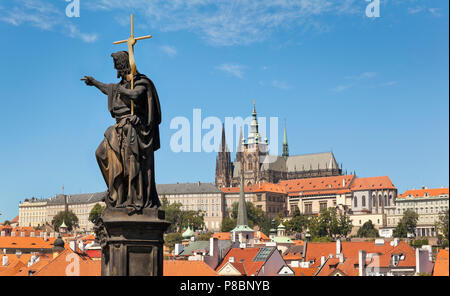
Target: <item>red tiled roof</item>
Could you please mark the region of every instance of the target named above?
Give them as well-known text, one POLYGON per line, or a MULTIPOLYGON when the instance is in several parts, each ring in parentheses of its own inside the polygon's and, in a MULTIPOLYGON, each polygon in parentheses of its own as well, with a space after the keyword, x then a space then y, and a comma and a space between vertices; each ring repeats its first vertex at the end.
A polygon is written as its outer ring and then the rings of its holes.
POLYGON ((414 197, 425 197, 426 192, 429 196, 434 196, 432 197, 443 195, 449 195, 449 188, 436 188, 434 189, 424 189, 412 190, 408 190, 398 196, 399 198, 414 197))
POLYGON ((295 274, 295 276, 315 276, 313 275, 317 272, 317 268, 297 268, 291 267, 295 274))
POLYGON ((163 273, 164 276, 217 276, 218 274, 209 266, 203 261, 197 261, 175 260, 164 260, 164 264, 163 273))
POLYGON ((433 275, 434 276, 449 276, 449 250, 447 249, 448 250, 441 249, 438 253, 436 257, 436 261, 434 266, 433 275))
POLYGON ((10 264, 9 265, 0 267, 0 276, 12 276, 16 275, 19 271, 21 269, 27 266, 20 260, 15 260, 14 262, 10 262, 10 264))
POLYGON ((229 232, 217 232, 212 235, 213 238, 217 238, 219 240, 231 240, 231 233, 229 232))
POLYGON ((224 265, 228 263, 230 258, 230 257, 234 257, 234 262, 230 263, 243 275, 251 276, 252 275, 257 275, 261 268, 265 262, 263 261, 254 262, 253 259, 257 254, 261 248, 232 248, 227 254, 220 265, 216 269, 218 272, 224 265))
POLYGON ((36 276, 55 276, 78 275, 76 274, 71 274, 78 270, 80 276, 101 276, 101 260, 93 260, 86 256, 81 256, 75 253, 69 248, 64 250, 47 264, 34 274, 36 276), (79 262, 77 269, 71 268, 70 264, 74 264, 76 260, 79 262), (72 258, 70 257, 75 256, 72 258))
POLYGON ((310 178, 302 179, 286 180, 280 181, 280 185, 284 186, 289 194, 289 196, 308 196, 328 194, 341 194, 350 193, 350 186, 356 176, 352 175, 346 175, 344 176, 336 176, 326 177, 310 178))
POLYGON ((40 237, 24 237, 16 236, 14 237, 6 236, 4 237, 0 237, 0 249, 6 248, 27 249, 48 249, 53 248, 53 244, 56 238, 50 238, 46 241, 40 237))
MULTIPOLYGON (((392 255, 397 254, 401 254, 405 255, 405 259, 399 261, 398 267, 415 267, 416 264, 415 253, 414 249, 405 242, 401 242, 395 247, 391 246, 389 242, 385 242, 384 245, 375 245, 374 242, 341 242, 341 251, 344 255, 345 260, 349 262, 349 266, 344 267, 345 273, 349 274, 351 269, 355 269, 351 262, 358 264, 358 255, 360 250, 364 250, 367 253, 373 253, 380 254, 378 257, 380 267, 386 267, 390 264, 392 255)), ((336 245, 335 241, 330 243, 308 243, 305 256, 305 261, 315 260, 311 267, 319 267, 321 262, 321 257, 323 256, 327 257, 331 254, 336 258, 336 245)), ((369 264, 374 263, 374 259, 369 264)))
POLYGON ((350 188, 352 191, 365 190, 391 189, 396 189, 396 188, 393 184, 388 176, 381 176, 377 177, 357 178, 356 177, 350 188))
MULTIPOLYGON (((267 183, 260 183, 262 184, 257 184, 249 186, 244 187, 244 192, 246 193, 267 192, 280 193, 285 194, 286 192, 284 188, 284 187, 279 184, 267 183)), ((222 187, 221 190, 225 193, 239 193, 240 191, 240 187, 222 187)))

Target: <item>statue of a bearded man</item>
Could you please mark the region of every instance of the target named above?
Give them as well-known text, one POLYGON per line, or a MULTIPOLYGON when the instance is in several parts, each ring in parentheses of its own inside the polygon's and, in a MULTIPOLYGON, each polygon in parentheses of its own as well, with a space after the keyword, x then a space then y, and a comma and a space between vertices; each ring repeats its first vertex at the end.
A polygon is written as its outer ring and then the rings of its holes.
POLYGON ((120 208, 128 208, 130 215, 149 207, 159 207, 160 203, 155 185, 154 154, 160 147, 159 125, 161 121, 161 110, 157 91, 152 81, 144 75, 137 72, 134 78, 134 86, 132 90, 127 77, 131 73, 128 52, 122 51, 112 54, 117 75, 121 80, 116 84, 105 84, 96 80, 90 76, 85 76, 83 80, 90 86, 94 86, 108 96, 108 109, 116 123, 108 128, 104 135, 104 139, 96 151, 96 157, 101 171, 108 188, 108 194, 105 200, 107 207, 120 208))

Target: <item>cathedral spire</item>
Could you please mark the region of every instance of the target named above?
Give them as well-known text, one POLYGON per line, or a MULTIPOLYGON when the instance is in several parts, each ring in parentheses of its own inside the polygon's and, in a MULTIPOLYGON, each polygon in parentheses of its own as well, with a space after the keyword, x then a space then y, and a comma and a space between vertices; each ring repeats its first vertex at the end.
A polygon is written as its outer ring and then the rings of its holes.
POLYGON ((226 143, 225 130, 224 124, 223 123, 222 130, 222 136, 221 140, 220 149, 219 151, 222 152, 228 152, 228 148, 226 143))
POLYGON ((288 145, 287 134, 286 125, 286 121, 285 119, 284 129, 284 133, 283 142, 282 151, 283 149, 282 156, 286 161, 289 156, 289 152, 288 145))
POLYGON ((254 97, 253 104, 253 108, 252 119, 250 124, 250 128, 248 136, 248 144, 257 144, 261 142, 260 139, 260 133, 259 135, 257 116, 255 103, 255 99, 254 97))

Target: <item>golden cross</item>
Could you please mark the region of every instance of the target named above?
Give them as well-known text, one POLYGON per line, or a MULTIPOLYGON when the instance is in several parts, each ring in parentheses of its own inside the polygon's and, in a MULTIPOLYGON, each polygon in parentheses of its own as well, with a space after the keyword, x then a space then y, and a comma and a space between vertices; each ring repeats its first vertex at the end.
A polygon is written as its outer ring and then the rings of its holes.
MULTIPOLYGON (((134 18, 132 13, 131 15, 131 34, 130 36, 127 40, 117 41, 112 44, 117 44, 126 43, 128 44, 129 62, 131 70, 130 74, 128 75, 127 76, 127 80, 132 82, 131 83, 131 89, 134 89, 134 75, 135 77, 137 71, 136 68, 135 60, 134 55, 134 46, 138 40, 147 39, 151 38, 152 36, 150 35, 134 38, 134 18)), ((132 99, 131 101, 131 113, 133 116, 134 112, 134 103, 132 99)))

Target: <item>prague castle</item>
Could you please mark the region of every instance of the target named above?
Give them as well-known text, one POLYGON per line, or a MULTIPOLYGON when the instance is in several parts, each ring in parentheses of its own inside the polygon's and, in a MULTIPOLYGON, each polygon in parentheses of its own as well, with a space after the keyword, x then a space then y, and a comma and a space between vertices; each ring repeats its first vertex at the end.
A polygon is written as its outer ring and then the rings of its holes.
POLYGON ((222 187, 239 186, 241 173, 244 177, 244 181, 246 186, 254 185, 260 182, 264 182, 277 183, 282 180, 287 180, 316 177, 337 176, 342 175, 342 167, 339 166, 332 152, 310 154, 296 155, 290 156, 289 151, 287 138, 286 125, 284 128, 284 132, 282 152, 281 156, 268 155, 268 142, 267 137, 263 142, 259 132, 256 108, 254 102, 253 107, 252 118, 247 139, 243 138, 242 131, 240 137, 237 149, 235 161, 231 162, 231 155, 226 143, 225 133, 225 129, 223 128, 220 147, 216 161, 215 183, 218 188, 222 187))

